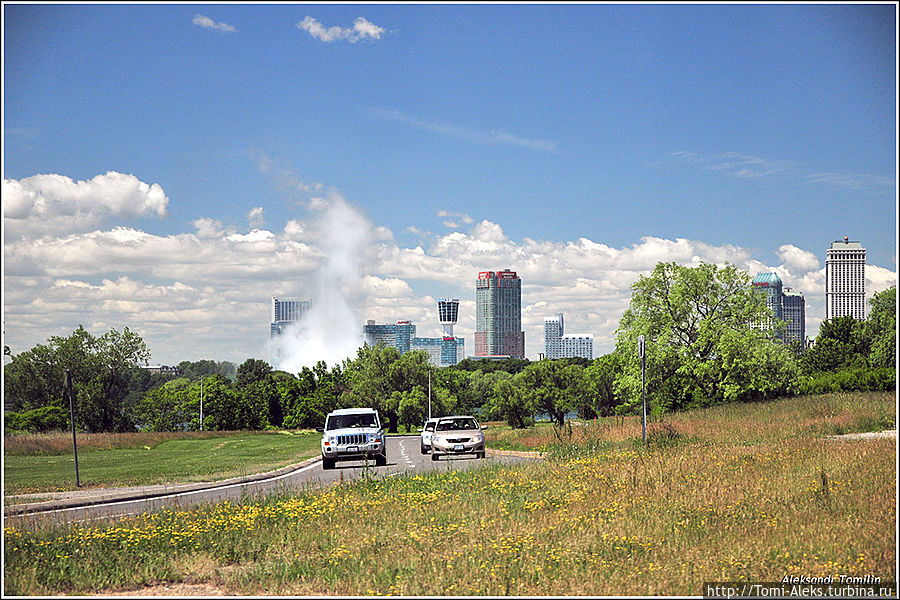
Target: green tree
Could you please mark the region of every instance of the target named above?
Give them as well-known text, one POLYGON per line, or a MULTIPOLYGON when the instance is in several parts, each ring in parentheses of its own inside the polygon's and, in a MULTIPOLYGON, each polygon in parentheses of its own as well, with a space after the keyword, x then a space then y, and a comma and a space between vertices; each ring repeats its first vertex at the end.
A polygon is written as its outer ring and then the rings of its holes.
POLYGON ((534 399, 526 395, 524 391, 523 374, 511 375, 505 372, 498 372, 493 384, 492 392, 486 405, 486 414, 493 419, 504 419, 510 427, 517 429, 525 428, 534 425, 534 415, 537 409, 534 399))
POLYGON ((615 382, 616 394, 623 402, 619 409, 636 410, 640 404, 641 367, 637 352, 637 336, 644 335, 646 340, 647 394, 652 410, 661 411, 687 406, 753 398, 789 389, 793 384, 793 358, 787 348, 774 338, 773 332, 758 327, 771 316, 762 296, 753 291, 748 274, 731 265, 720 266, 702 263, 691 268, 672 263, 658 263, 649 276, 642 276, 632 286, 632 301, 618 325, 616 350, 624 367, 615 382), (785 378, 778 381, 760 381, 755 372, 785 378), (777 363, 785 365, 784 369, 777 369, 777 363))
POLYGON ((372 407, 379 411, 382 419, 387 421, 390 432, 396 433, 399 420, 396 400, 392 392, 399 391, 394 384, 392 367, 400 358, 400 353, 395 347, 383 345, 370 346, 366 344, 359 349, 355 359, 346 361, 344 371, 346 373, 348 386, 341 400, 345 406, 372 407))
POLYGON ((864 334, 867 340, 869 349, 869 361, 872 367, 891 368, 896 368, 896 343, 897 289, 895 285, 883 291, 877 293, 869 300, 870 310, 864 326, 864 334))
POLYGON ((615 408, 619 403, 616 396, 615 383, 616 379, 623 370, 622 357, 616 353, 610 353, 594 360, 584 371, 589 391, 589 397, 588 410, 583 410, 582 418, 592 418, 597 415, 602 416, 612 415, 615 408))
POLYGON ((236 377, 236 383, 240 388, 255 383, 262 382, 272 371, 272 367, 266 362, 260 359, 249 358, 237 368, 236 377))
POLYGON ((584 376, 584 370, 581 366, 570 364, 561 360, 544 360, 530 365, 521 372, 521 384, 524 389, 524 395, 539 411, 543 411, 556 423, 560 426, 564 424, 566 414, 580 406, 586 401, 588 392, 587 381, 584 376))

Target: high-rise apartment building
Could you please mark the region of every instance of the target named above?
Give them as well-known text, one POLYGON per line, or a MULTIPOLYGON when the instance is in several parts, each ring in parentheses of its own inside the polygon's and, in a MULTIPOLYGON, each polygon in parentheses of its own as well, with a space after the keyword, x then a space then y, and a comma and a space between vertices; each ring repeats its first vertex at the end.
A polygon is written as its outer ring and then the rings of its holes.
POLYGON ((407 352, 411 349, 411 343, 416 334, 416 326, 407 320, 401 320, 394 324, 376 324, 374 320, 369 320, 363 328, 364 340, 369 346, 376 346, 380 344, 395 347, 401 355, 407 352))
POLYGON ((782 279, 775 273, 759 273, 753 278, 752 285, 757 292, 766 294, 766 304, 771 312, 765 323, 758 324, 759 327, 770 329, 774 326, 774 320, 786 322, 785 329, 777 334, 778 338, 791 345, 800 342, 805 343, 805 299, 802 293, 783 287, 782 279))
POLYGON ((416 326, 409 321, 399 321, 395 324, 377 325, 374 320, 369 320, 363 328, 365 342, 371 346, 381 344, 394 347, 402 354, 414 350, 424 350, 428 355, 429 363, 441 367, 454 365, 465 358, 464 339, 453 336, 453 327, 457 323, 459 299, 439 299, 437 303, 439 320, 443 328, 443 336, 436 338, 416 338, 416 326))
POLYGON ((794 291, 790 288, 785 288, 783 292, 782 301, 782 319, 787 322, 787 326, 784 339, 786 343, 793 345, 799 342, 805 345, 806 338, 805 323, 805 299, 802 293, 794 291))
POLYGON ((558 313, 553 317, 544 318, 545 356, 548 359, 570 358, 579 357, 593 360, 593 334, 566 334, 564 328, 564 319, 562 313, 558 313))
POLYGON ((826 319, 830 320, 842 316, 850 316, 859 320, 865 320, 865 274, 866 252, 859 241, 850 241, 847 236, 841 240, 834 241, 827 250, 825 267, 826 319))
POLYGON ((525 358, 525 335, 521 325, 521 281, 515 272, 507 269, 499 272, 488 271, 480 272, 476 281, 476 314, 475 357, 506 356, 513 358, 525 358))
POLYGON ((271 307, 270 338, 274 338, 282 334, 287 326, 300 320, 306 312, 310 310, 311 306, 311 300, 281 299, 272 296, 271 307))
POLYGON ((767 329, 773 328, 774 320, 783 321, 782 301, 783 283, 779 276, 775 273, 759 273, 752 279, 752 284, 757 293, 766 293, 766 304, 771 312, 767 322, 759 325, 767 329))

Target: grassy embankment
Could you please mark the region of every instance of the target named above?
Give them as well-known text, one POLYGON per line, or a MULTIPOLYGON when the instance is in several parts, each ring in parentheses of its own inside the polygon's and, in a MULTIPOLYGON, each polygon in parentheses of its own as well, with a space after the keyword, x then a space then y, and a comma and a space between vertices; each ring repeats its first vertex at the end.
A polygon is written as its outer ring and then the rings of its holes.
MULTIPOLYGON (((216 480, 273 470, 318 455, 321 436, 313 431, 283 432, 195 432, 173 433, 95 434, 78 435, 79 474, 82 488, 109 487, 216 480)), ((71 435, 64 433, 17 435, 4 437, 4 490, 6 495, 72 490, 77 489, 71 435)))
POLYGON ((174 582, 229 594, 372 595, 699 595, 703 581, 780 581, 786 575, 872 575, 896 582, 896 440, 843 441, 824 439, 831 434, 880 428, 895 421, 895 395, 862 393, 789 399, 765 404, 735 405, 669 416, 652 426, 650 448, 640 446, 640 423, 633 419, 600 421, 560 432, 542 426, 525 433, 488 429, 495 442, 541 448, 548 460, 517 467, 494 466, 463 472, 448 470, 405 478, 372 478, 314 493, 300 493, 181 511, 168 510, 115 523, 6 529, 5 594, 35 595, 126 590, 174 582))

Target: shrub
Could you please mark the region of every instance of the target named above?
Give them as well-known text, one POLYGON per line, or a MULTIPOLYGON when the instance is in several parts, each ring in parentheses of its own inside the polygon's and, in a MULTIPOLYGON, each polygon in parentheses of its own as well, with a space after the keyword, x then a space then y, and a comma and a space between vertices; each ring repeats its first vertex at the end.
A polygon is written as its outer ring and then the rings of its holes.
POLYGON ((60 406, 47 406, 41 408, 15 413, 8 413, 5 417, 5 431, 44 432, 55 430, 65 430, 69 424, 68 412, 60 406))

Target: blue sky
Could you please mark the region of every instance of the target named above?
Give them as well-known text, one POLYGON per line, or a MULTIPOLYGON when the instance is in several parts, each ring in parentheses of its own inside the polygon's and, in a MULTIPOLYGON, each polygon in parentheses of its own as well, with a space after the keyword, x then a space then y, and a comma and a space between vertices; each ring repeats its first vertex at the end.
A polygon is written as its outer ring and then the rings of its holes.
MULTIPOLYGON (((100 332, 126 324, 143 332, 158 362, 261 356, 271 295, 314 295, 308 288, 331 251, 314 232, 324 230, 325 206, 343 203, 366 224, 352 277, 364 279, 349 302, 358 321, 413 318, 423 335, 437 335, 432 299, 451 294, 475 305, 472 281, 479 270, 511 268, 522 273, 527 354, 542 352, 542 317, 564 311, 571 332, 595 332, 598 354, 611 350, 615 324, 628 302, 628 286, 658 260, 729 261, 753 272, 777 270, 786 284, 807 294, 810 333, 814 335, 824 311, 824 256, 828 243, 847 234, 867 247, 870 293, 896 282, 896 5, 216 5, 4 5, 4 198, 22 186, 28 207, 4 201, 4 336, 17 352, 82 323, 100 332), (234 314, 226 335, 203 312, 234 314), (163 199, 150 200, 128 182, 159 186, 163 199), (54 187, 35 177, 49 174, 72 180, 54 187), (79 186, 110 172, 123 176, 79 186), (136 239, 122 240, 122 226, 136 239)), ((474 314, 461 318, 459 329, 471 354, 474 314)))

